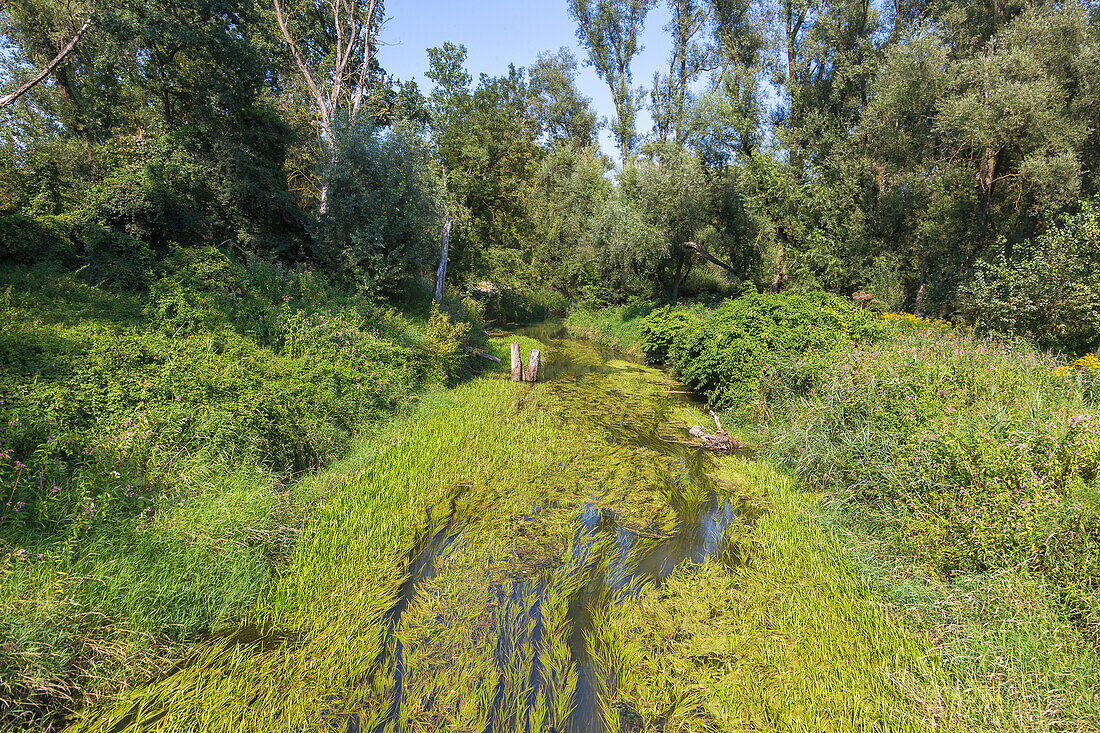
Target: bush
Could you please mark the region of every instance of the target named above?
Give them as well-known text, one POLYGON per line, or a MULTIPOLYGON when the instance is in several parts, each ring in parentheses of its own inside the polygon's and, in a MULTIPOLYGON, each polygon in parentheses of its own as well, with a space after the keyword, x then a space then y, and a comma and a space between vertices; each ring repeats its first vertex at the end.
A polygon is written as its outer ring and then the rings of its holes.
POLYGON ((88 225, 85 231, 85 257, 89 279, 96 283, 127 290, 137 290, 148 286, 154 261, 152 250, 146 243, 127 234, 95 223, 88 225))
POLYGON ((979 331, 1022 335, 1034 340, 1040 347, 1075 354, 1082 354, 1100 347, 1100 202, 1082 202, 1081 212, 1048 223, 1047 231, 1034 239, 1016 246, 1012 257, 1001 256, 992 263, 978 263, 972 283, 960 290, 964 302, 968 304, 968 317, 979 331))
POLYGON ((425 333, 425 350, 426 371, 433 380, 442 381, 452 377, 465 357, 463 346, 466 336, 470 329, 470 323, 453 320, 444 312, 433 305, 429 321, 425 333))
POLYGON ((752 403, 758 398, 760 378, 775 357, 834 351, 854 341, 873 339, 884 332, 885 326, 872 314, 839 297, 819 292, 766 295, 747 288, 742 295, 711 310, 693 312, 682 308, 666 308, 655 311, 642 322, 642 348, 650 362, 667 362, 682 381, 707 396, 711 406, 724 407, 752 403))
POLYGON ((370 295, 397 295, 406 281, 419 272, 424 261, 436 250, 442 218, 443 200, 441 184, 430 169, 427 152, 420 141, 403 133, 395 132, 385 135, 370 127, 354 127, 341 133, 335 160, 323 172, 328 188, 327 211, 320 217, 318 246, 321 260, 339 277, 351 279, 370 295))
POLYGON ((79 226, 74 218, 54 216, 37 219, 21 215, 11 215, 0 219, 0 260, 11 263, 30 264, 44 262, 56 262, 69 267, 76 266, 80 259, 79 226))

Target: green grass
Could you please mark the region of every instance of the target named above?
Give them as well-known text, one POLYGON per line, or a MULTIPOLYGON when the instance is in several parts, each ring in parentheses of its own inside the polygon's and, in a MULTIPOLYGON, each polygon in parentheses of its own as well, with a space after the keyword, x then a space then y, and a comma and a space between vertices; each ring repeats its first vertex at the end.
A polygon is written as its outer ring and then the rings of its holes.
POLYGON ((570 333, 578 337, 587 339, 637 357, 643 357, 640 347, 641 333, 641 320, 656 306, 648 304, 627 306, 607 307, 597 310, 581 306, 573 307, 566 316, 565 323, 570 333))
POLYGON ((0 650, 0 727, 55 728, 72 712, 157 674, 187 645, 242 616, 277 578, 315 506, 299 478, 339 458, 365 434, 410 408, 420 392, 465 368, 454 356, 457 331, 341 292, 307 269, 290 270, 258 261, 237 263, 213 251, 177 252, 166 275, 146 291, 117 291, 89 285, 77 274, 45 266, 0 268, 0 318, 9 325, 0 333, 0 650))
MULTIPOLYGON (((788 547, 788 560, 828 537, 851 560, 853 582, 840 582, 836 597, 859 598, 865 587, 912 632, 927 639, 938 666, 924 671, 925 721, 960 730, 1094 730, 1100 727, 1100 656, 1096 648, 1098 527, 1096 378, 1090 372, 1059 371, 1057 361, 1022 342, 981 339, 946 327, 909 327, 901 321, 886 340, 843 350, 828 358, 779 355, 766 365, 757 399, 722 415, 727 427, 763 448, 763 455, 810 489, 806 492, 767 478, 769 496, 800 495, 802 520, 778 534, 770 547, 788 547)), ((776 666, 812 677, 819 660, 791 657, 776 666)), ((746 726, 813 730, 813 723, 785 721, 779 712, 767 726, 754 717, 746 726)), ((822 625, 824 645, 849 643, 822 625)), ((803 684, 801 678, 781 681, 784 694, 803 684)), ((822 579, 834 571, 809 566, 806 571, 822 579)), ((758 526, 766 553, 767 539, 769 517, 758 526)), ((786 577, 778 587, 800 588, 798 577, 786 577)), ((783 609, 783 600, 773 597, 761 607, 783 609)), ((912 686, 904 675, 894 680, 901 690, 912 686)), ((821 622, 806 611, 798 624, 821 622)), ((837 695, 823 683, 815 695, 837 695)))
POLYGON ((494 516, 505 516, 518 499, 500 493, 504 487, 526 485, 548 464, 550 417, 524 408, 530 397, 526 387, 499 379, 482 379, 433 398, 414 420, 360 447, 334 470, 314 478, 302 488, 316 503, 313 519, 298 542, 291 565, 254 611, 254 621, 270 635, 298 640, 267 652, 230 654, 217 641, 201 645, 189 655, 185 672, 126 696, 124 700, 76 729, 97 729, 125 716, 133 707, 172 711, 157 729, 245 730, 299 729, 314 726, 334 695, 342 697, 339 705, 353 706, 357 701, 344 695, 367 671, 380 649, 379 620, 402 580, 403 561, 431 509, 437 518, 459 485, 467 487, 459 503, 463 516, 478 516, 491 508, 494 516))

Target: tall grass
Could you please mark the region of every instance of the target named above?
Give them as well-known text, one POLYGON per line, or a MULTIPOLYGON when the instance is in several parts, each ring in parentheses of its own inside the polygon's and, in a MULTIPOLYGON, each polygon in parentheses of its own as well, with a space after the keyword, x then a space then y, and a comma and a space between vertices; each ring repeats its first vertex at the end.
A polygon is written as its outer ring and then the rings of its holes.
POLYGON ((370 425, 406 409, 418 393, 452 373, 458 334, 445 318, 416 322, 391 309, 338 291, 309 269, 290 269, 256 260, 240 263, 213 251, 178 253, 171 269, 146 292, 122 292, 93 287, 74 274, 45 267, 0 270, 0 412, 0 716, 5 726, 56 727, 73 711, 162 670, 179 648, 240 617, 276 578, 312 509, 294 487, 299 475, 339 458, 370 425))
POLYGON ((566 314, 565 323, 571 334, 618 350, 624 353, 639 357, 643 356, 640 346, 641 336, 641 319, 657 306, 651 304, 641 304, 605 308, 596 310, 579 306, 573 308, 566 314))

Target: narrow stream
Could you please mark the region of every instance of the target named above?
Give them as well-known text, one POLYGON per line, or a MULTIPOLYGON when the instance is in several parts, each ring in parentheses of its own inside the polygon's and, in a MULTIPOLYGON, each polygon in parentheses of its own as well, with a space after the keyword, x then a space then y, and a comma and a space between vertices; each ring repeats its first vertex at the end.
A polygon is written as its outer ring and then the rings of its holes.
MULTIPOLYGON (((645 722, 629 701, 605 699, 616 671, 594 653, 600 622, 614 605, 633 602, 647 584, 659 584, 682 566, 716 556, 734 562, 737 553, 728 553, 727 530, 738 516, 738 506, 732 497, 724 496, 712 477, 713 461, 682 432, 667 426, 672 390, 650 388, 636 391, 614 384, 612 375, 651 379, 655 372, 581 342, 563 338, 559 327, 545 325, 525 331, 547 345, 541 383, 531 389, 552 390, 562 403, 566 419, 575 420, 581 429, 599 431, 608 446, 632 449, 657 461, 656 481, 675 520, 663 527, 641 528, 606 503, 597 490, 575 502, 572 537, 558 562, 533 574, 495 584, 495 611, 484 642, 493 644, 491 655, 497 676, 488 701, 486 733, 548 729, 531 718, 536 710, 561 709, 564 695, 564 725, 558 733, 603 733, 609 731, 607 710, 614 709, 620 731, 641 731, 645 722), (565 605, 564 628, 570 674, 549 667, 547 607, 565 605)), ((405 730, 406 654, 400 632, 403 616, 435 574, 438 561, 452 549, 461 532, 452 504, 452 516, 425 527, 409 558, 406 579, 384 624, 385 643, 373 669, 388 682, 389 713, 373 727, 374 733, 405 730)), ((564 507, 536 505, 521 521, 536 522, 564 507)), ((361 730, 358 716, 353 715, 345 728, 351 733, 361 730)))

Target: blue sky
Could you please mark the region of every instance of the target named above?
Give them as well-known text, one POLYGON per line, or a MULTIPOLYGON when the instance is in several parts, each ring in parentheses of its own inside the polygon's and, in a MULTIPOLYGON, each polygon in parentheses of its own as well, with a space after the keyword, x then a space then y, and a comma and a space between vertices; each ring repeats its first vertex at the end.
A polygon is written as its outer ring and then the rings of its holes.
MULTIPOLYGON (((479 0, 472 2, 433 0, 402 2, 392 0, 384 5, 389 18, 382 32, 379 62, 389 72, 404 80, 415 79, 426 95, 432 86, 424 74, 428 67, 426 49, 449 41, 465 45, 468 51, 467 70, 476 82, 480 74, 499 75, 506 73, 509 63, 529 67, 542 51, 554 51, 563 46, 570 48, 580 63, 587 57, 578 44, 575 25, 568 15, 566 1, 532 2, 500 0, 479 0)), ((651 11, 647 17, 642 51, 632 65, 635 85, 650 85, 654 71, 666 67, 671 44, 663 28, 669 17, 663 4, 651 11)), ((581 67, 577 80, 578 89, 592 101, 600 116, 611 117, 614 110, 608 88, 591 67, 581 67)), ((608 130, 601 134, 601 149, 614 158, 619 157, 608 130)), ((638 132, 647 133, 652 125, 649 115, 643 111, 637 122, 638 132)))

